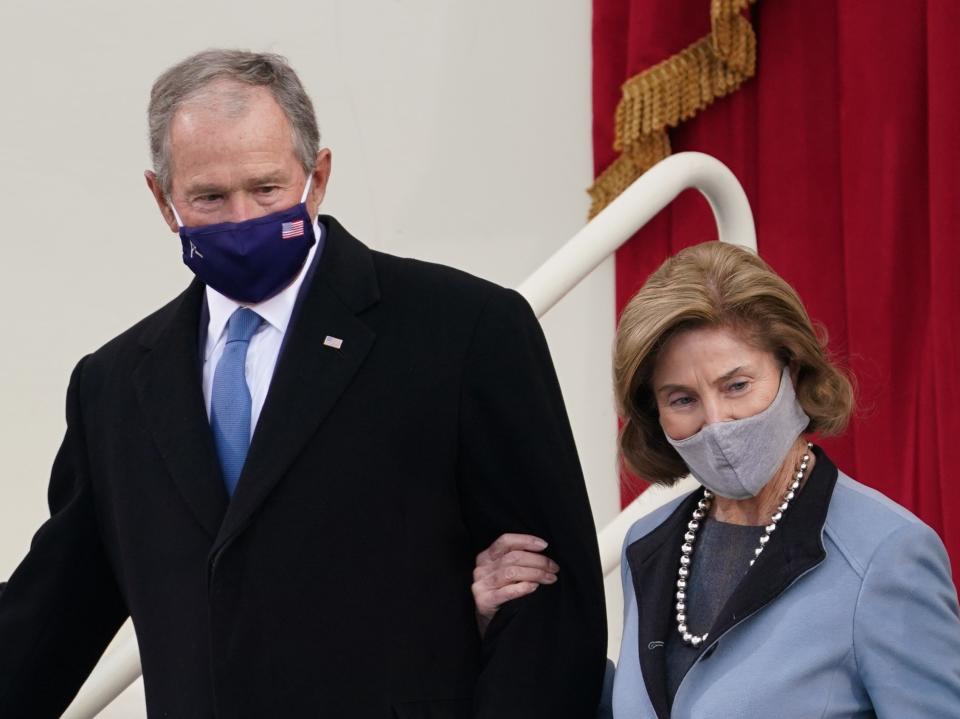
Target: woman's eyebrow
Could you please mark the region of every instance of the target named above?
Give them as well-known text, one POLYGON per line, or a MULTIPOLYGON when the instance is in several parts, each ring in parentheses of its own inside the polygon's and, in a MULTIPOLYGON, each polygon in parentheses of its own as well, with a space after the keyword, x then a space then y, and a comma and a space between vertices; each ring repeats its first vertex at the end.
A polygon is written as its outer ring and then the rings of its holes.
POLYGON ((712 382, 716 385, 721 384, 727 381, 744 370, 746 366, 744 365, 740 365, 725 373, 712 382))
POLYGON ((659 396, 662 395, 667 395, 675 391, 690 392, 692 391, 690 387, 686 385, 674 383, 666 383, 655 389, 655 395, 659 396))
MULTIPOLYGON (((733 377, 745 371, 751 371, 750 365, 738 365, 725 373, 714 380, 712 384, 717 385, 724 383, 733 377)), ((654 389, 657 395, 679 390, 682 391, 690 391, 690 388, 686 385, 674 383, 666 383, 654 389)))

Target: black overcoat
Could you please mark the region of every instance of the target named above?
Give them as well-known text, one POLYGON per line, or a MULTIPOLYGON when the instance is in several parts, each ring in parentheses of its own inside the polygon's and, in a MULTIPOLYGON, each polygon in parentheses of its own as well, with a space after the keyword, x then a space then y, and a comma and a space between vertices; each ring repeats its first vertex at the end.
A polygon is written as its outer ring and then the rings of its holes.
POLYGON ((419 717, 591 717, 597 704, 606 643, 603 597, 594 526, 561 394, 539 324, 520 295, 451 269, 371 251, 325 216, 326 244, 287 336, 236 492, 228 502, 205 412, 198 359, 204 288, 197 280, 179 297, 80 362, 72 374, 67 399, 67 431, 53 468, 49 491, 50 515, 0 597, 0 718, 59 717, 125 618, 131 615, 139 639, 149 717, 419 717), (477 631, 470 587, 474 556, 504 531, 532 532, 549 540, 548 554, 561 565, 560 580, 501 610, 482 642, 477 631), (339 350, 324 343, 328 336, 343 339, 339 350))

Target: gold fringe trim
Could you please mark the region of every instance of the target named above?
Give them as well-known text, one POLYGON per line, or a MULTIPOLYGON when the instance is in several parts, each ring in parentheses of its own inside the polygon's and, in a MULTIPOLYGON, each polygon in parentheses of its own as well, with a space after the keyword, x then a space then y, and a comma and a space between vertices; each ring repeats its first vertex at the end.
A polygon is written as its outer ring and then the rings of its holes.
POLYGON ((741 13, 756 0, 711 0, 711 33, 680 52, 626 81, 622 87, 622 97, 615 114, 616 135, 613 148, 621 153, 598 177, 588 191, 593 200, 589 215, 591 219, 649 168, 671 153, 667 130, 694 116, 717 99, 734 91, 756 72, 756 36, 750 23, 741 13))

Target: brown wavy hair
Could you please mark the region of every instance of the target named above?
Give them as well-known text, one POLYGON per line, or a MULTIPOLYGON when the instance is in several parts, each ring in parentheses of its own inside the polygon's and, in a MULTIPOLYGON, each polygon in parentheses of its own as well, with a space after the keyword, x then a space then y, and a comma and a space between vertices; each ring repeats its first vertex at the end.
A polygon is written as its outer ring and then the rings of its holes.
POLYGON ((790 365, 795 381, 796 396, 811 421, 805 431, 828 435, 842 433, 855 406, 852 381, 829 357, 826 332, 821 326, 815 329, 797 293, 757 255, 741 247, 721 242, 709 242, 686 248, 664 262, 623 309, 616 336, 614 358, 615 395, 622 425, 619 440, 621 459, 628 470, 650 481, 671 484, 689 472, 685 463, 664 436, 651 386, 653 370, 662 347, 679 331, 703 327, 723 327, 735 331, 744 341, 774 354, 781 364, 790 365))

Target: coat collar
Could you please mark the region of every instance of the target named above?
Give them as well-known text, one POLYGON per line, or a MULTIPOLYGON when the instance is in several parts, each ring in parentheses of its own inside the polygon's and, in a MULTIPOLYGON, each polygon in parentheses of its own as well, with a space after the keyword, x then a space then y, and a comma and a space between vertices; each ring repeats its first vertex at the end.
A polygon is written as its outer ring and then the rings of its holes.
MULTIPOLYGON (((710 631, 710 642, 703 647, 704 651, 730 629, 774 600, 803 574, 823 561, 826 555, 822 541, 822 532, 838 473, 836 467, 819 447, 813 447, 817 460, 811 475, 774 532, 763 553, 746 575, 722 609, 710 631)), ((674 612, 677 572, 683 535, 702 491, 691 493, 657 528, 627 547, 625 554, 631 570, 639 617, 639 659, 646 689, 658 717, 666 719, 670 716, 670 702, 667 691, 664 644, 671 632, 676 631, 674 612)))
POLYGON ((133 376, 138 399, 162 458, 181 495, 218 550, 238 534, 296 458, 356 373, 373 344, 375 333, 357 316, 379 300, 379 288, 371 252, 329 216, 320 216, 328 234, 323 253, 311 269, 294 312, 236 492, 231 500, 226 494, 203 400, 200 368, 199 323, 203 307, 204 285, 196 280, 147 325, 139 340, 147 350, 133 376), (327 336, 343 340, 339 349, 327 345, 327 336))

